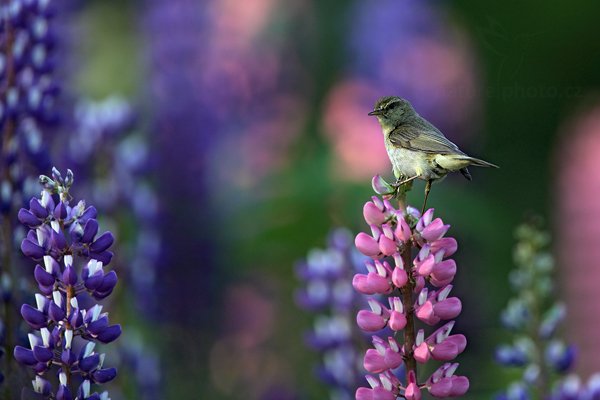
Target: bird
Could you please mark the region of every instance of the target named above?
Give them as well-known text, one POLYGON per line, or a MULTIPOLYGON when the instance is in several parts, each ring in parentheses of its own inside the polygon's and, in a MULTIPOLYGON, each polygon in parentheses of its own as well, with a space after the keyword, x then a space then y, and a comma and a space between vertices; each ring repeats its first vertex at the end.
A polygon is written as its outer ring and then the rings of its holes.
POLYGON ((467 167, 472 166, 500 168, 489 162, 469 156, 460 150, 458 146, 445 137, 443 133, 432 124, 417 113, 408 100, 395 96, 385 96, 376 101, 374 108, 368 115, 376 116, 382 129, 386 149, 393 168, 393 173, 397 180, 395 185, 396 189, 405 184, 418 178, 426 181, 423 209, 424 213, 432 182, 445 178, 448 173, 459 171, 466 179, 471 180, 471 175, 467 167))

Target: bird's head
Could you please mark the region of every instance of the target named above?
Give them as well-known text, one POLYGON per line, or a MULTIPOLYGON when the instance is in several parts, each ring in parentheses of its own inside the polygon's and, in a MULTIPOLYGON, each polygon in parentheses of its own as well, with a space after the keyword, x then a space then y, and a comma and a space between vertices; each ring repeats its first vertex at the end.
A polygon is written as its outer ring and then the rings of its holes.
POLYGON ((368 115, 377 117, 382 126, 396 126, 405 122, 415 115, 415 112, 411 104, 406 100, 396 96, 387 96, 381 98, 376 102, 373 110, 368 115))

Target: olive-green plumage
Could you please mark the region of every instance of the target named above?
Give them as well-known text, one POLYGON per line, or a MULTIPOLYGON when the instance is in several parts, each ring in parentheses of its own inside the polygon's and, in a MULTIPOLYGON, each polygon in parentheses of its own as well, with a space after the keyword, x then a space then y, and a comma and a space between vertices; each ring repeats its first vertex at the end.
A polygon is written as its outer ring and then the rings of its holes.
POLYGON ((386 149, 393 167, 393 171, 399 183, 405 183, 417 178, 427 181, 425 203, 432 182, 443 178, 450 172, 460 171, 469 181, 471 177, 467 167, 471 165, 485 167, 499 167, 488 162, 468 156, 449 140, 433 125, 418 114, 407 100, 394 96, 388 96, 380 99, 376 102, 374 110, 368 114, 376 116, 382 128, 386 149))

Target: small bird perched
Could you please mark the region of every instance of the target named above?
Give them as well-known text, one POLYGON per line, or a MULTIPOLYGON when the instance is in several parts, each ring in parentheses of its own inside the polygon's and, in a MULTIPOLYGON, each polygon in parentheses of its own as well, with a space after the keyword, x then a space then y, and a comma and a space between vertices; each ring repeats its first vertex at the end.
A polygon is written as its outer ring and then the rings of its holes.
POLYGON ((425 197, 423 207, 424 211, 431 186, 433 181, 442 179, 450 172, 460 171, 466 179, 471 180, 471 176, 467 168, 469 165, 498 168, 498 166, 482 160, 468 156, 449 140, 434 126, 418 114, 407 100, 394 96, 387 96, 379 99, 376 103, 373 110, 367 115, 376 116, 382 128, 387 152, 393 167, 394 174, 397 179, 396 188, 417 178, 426 180, 425 197))

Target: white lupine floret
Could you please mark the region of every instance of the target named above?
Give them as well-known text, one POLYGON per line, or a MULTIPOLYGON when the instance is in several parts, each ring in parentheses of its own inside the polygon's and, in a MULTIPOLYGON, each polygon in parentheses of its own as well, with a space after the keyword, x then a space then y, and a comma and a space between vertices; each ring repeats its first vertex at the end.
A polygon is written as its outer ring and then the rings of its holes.
MULTIPOLYGON (((47 255, 43 257, 44 263, 45 268, 46 272, 51 273, 53 272, 53 261, 54 261, 52 257, 48 255, 47 255)), ((38 240, 39 242, 39 237, 38 240)))
POLYGON ((45 235, 43 227, 42 226, 37 228, 36 229, 36 235, 39 247, 40 246, 42 246, 44 242, 45 235))
POLYGON ((51 228, 57 233, 59 233, 61 229, 59 222, 56 220, 54 220, 50 222, 50 223, 51 228))
POLYGON ((69 329, 67 329, 66 328, 64 338, 65 336, 65 347, 66 349, 70 349, 72 345, 73 334, 73 330, 69 329))
POLYGON ((30 333, 28 335, 28 339, 30 344, 30 348, 32 349, 36 346, 40 344, 40 338, 35 335, 36 334, 30 333))
POLYGON ((49 346, 50 333, 48 329, 44 327, 40 329, 41 336, 43 345, 46 347, 50 347, 49 346))
POLYGON ((53 291, 53 295, 52 293, 54 303, 58 306, 61 307, 62 307, 63 301, 62 294, 58 291, 53 291))
POLYGON ((84 349, 83 356, 83 358, 89 357, 92 354, 95 347, 95 343, 90 341, 90 342, 87 343, 84 349))
POLYGON ((32 379, 32 384, 33 388, 36 393, 42 393, 44 386, 45 380, 39 376, 36 375, 35 379, 33 381, 32 379))
POLYGON ((82 393, 84 398, 85 398, 89 397, 90 393, 90 381, 86 379, 83 382, 81 385, 82 393))
POLYGON ((438 301, 441 301, 446 299, 452 289, 453 286, 452 285, 448 285, 438 293, 437 298, 438 301))
POLYGON ((47 298, 41 294, 37 293, 36 292, 35 296, 37 308, 39 311, 43 311, 45 305, 47 301, 47 298))
POLYGON ((65 267, 71 267, 73 264, 73 256, 71 255, 64 255, 63 260, 65 267))

